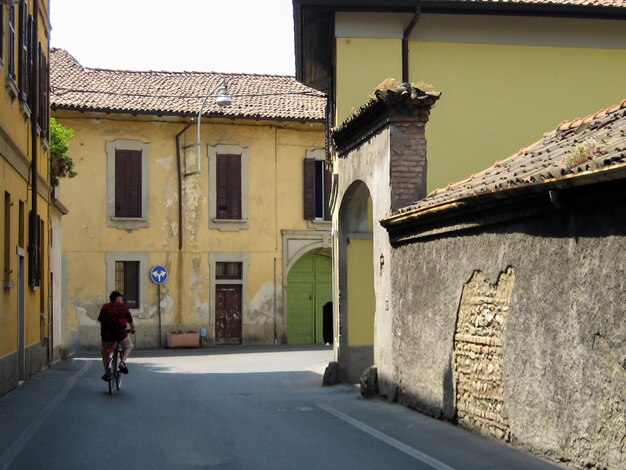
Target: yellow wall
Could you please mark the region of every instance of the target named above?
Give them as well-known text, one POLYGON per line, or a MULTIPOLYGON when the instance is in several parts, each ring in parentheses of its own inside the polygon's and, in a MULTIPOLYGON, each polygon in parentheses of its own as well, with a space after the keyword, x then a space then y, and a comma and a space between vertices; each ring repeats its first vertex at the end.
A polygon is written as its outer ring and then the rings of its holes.
POLYGON ((619 102, 626 96, 626 50, 524 46, 413 42, 411 46, 411 79, 427 81, 444 94, 433 110, 426 128, 429 190, 457 181, 477 172, 535 142, 547 131, 555 128, 561 121, 586 115, 619 102))
POLYGON ((336 42, 337 53, 336 80, 337 94, 336 98, 337 106, 336 112, 338 124, 353 113, 367 101, 378 84, 389 77, 401 78, 402 70, 401 41, 396 39, 346 38, 338 38, 336 42))
MULTIPOLYGON (((97 330, 96 318, 100 307, 107 297, 105 256, 107 252, 147 252, 150 264, 164 264, 169 270, 169 281, 161 288, 163 332, 171 331, 174 324, 206 327, 210 336, 214 325, 208 323, 211 303, 209 253, 246 253, 249 261, 247 284, 244 290, 244 334, 262 334, 270 320, 266 318, 246 318, 246 307, 264 306, 265 316, 273 313, 266 301, 273 299, 275 279, 281 285, 282 230, 307 230, 302 207, 303 161, 306 150, 324 147, 324 133, 322 124, 234 123, 202 121, 202 174, 184 179, 183 251, 178 251, 178 210, 175 135, 183 129, 184 123, 125 116, 56 112, 58 121, 74 130, 75 138, 70 152, 79 176, 63 182, 62 195, 70 213, 63 218, 63 247, 67 268, 67 309, 75 335, 85 326, 97 330), (150 143, 149 178, 150 182, 149 225, 144 228, 125 230, 107 226, 106 165, 105 142, 117 139, 134 140, 150 143), (242 146, 248 150, 248 228, 237 231, 221 231, 209 228, 209 168, 206 148, 217 144, 242 146), (274 273, 274 257, 278 259, 276 279, 274 273), (250 320, 253 325, 248 328, 245 323, 250 320)), ((149 301, 137 314, 139 326, 156 326, 156 286, 149 282, 149 301)), ((185 145, 195 141, 196 127, 191 127, 180 141, 185 145)), ((92 331, 88 341, 97 339, 92 331)))
POLYGON ((373 259, 373 241, 369 239, 350 239, 347 248, 347 257, 348 321, 348 346, 374 345, 374 319, 375 309, 373 259))
MULTIPOLYGON (((496 31, 495 44, 445 41, 445 34, 453 35, 459 19, 435 18, 440 23, 436 28, 426 19, 419 21, 416 31, 425 26, 429 35, 439 34, 440 40, 411 40, 410 45, 410 81, 426 81, 443 94, 433 110, 426 128, 429 190, 463 179, 511 155, 521 148, 531 144, 562 121, 586 115, 619 102, 626 97, 626 48, 619 46, 626 34, 611 22, 576 20, 556 22, 571 41, 578 41, 577 46, 554 45, 558 41, 550 36, 546 41, 553 45, 522 45, 524 40, 540 44, 547 31, 531 29, 534 20, 508 19, 501 24, 515 29, 515 37, 505 29, 496 31), (581 47, 583 40, 576 31, 583 30, 587 34, 591 29, 593 47, 581 47), (615 42, 616 46, 596 45, 602 42, 601 28, 605 25, 611 29, 606 43, 615 42)), ((340 123, 367 100, 374 87, 386 78, 401 79, 401 26, 397 26, 399 38, 340 37, 336 39, 337 61, 337 118, 340 123)), ((466 20, 474 30, 462 33, 468 36, 479 34, 478 27, 489 28, 482 19, 466 20)), ((547 27, 543 22, 551 20, 542 19, 538 26, 547 27)))
MULTIPOLYGON (((0 272, 0 282, 2 286, 0 293, 0 360, 18 349, 18 258, 16 253, 18 242, 19 202, 24 202, 24 243, 21 247, 25 251, 24 268, 24 300, 25 348, 41 343, 40 313, 44 313, 44 337, 48 337, 48 321, 49 309, 48 305, 49 285, 48 261, 49 197, 48 154, 47 147, 39 141, 37 147, 39 181, 37 203, 38 207, 37 211, 43 222, 44 233, 41 242, 43 253, 43 284, 39 289, 35 290, 28 286, 28 255, 27 251, 29 227, 28 215, 32 207, 32 186, 30 182, 30 167, 32 159, 32 142, 30 117, 24 113, 23 103, 17 98, 13 98, 7 89, 8 41, 6 23, 9 11, 5 5, 1 7, 5 9, 3 34, 4 62, 0 69, 0 140, 0 267, 4 268, 5 231, 4 226, 4 202, 5 192, 9 193, 11 198, 9 251, 11 272, 6 286, 4 272, 0 272)), ((38 29, 38 39, 47 56, 49 45, 48 0, 38 2, 29 2, 30 13, 33 14, 35 4, 40 5, 38 29)), ((16 6, 16 75, 21 63, 18 49, 19 28, 19 6, 16 6)), ((27 366, 26 374, 36 373, 27 366)), ((0 391, 4 388, 7 384, 0 384, 0 391)), ((15 372, 9 371, 7 377, 15 372)), ((19 79, 19 74, 16 78, 16 84, 19 79)))

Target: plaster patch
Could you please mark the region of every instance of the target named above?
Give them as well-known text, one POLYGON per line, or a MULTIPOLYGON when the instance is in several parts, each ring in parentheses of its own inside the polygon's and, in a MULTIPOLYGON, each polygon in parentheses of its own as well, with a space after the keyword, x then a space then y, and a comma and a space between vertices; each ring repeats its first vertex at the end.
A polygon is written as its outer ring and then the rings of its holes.
POLYGON ((265 281, 250 301, 249 305, 250 315, 248 322, 250 324, 263 324, 268 322, 272 317, 274 312, 274 308, 273 304, 274 300, 274 284, 270 281, 265 281))
POLYGON ((176 185, 170 182, 167 186, 164 192, 161 196, 161 205, 165 208, 169 208, 175 205, 178 198, 177 193, 177 189, 176 185))
POLYGON ((161 158, 156 160, 156 164, 166 170, 171 170, 174 161, 174 157, 173 156, 169 156, 167 157, 161 158))
POLYGON ((504 357, 502 349, 502 339, 511 300, 515 276, 514 269, 510 267, 500 275, 497 282, 492 284, 481 271, 476 271, 464 286, 459 307, 454 342, 453 358, 456 389, 456 406, 459 424, 470 429, 505 440, 509 440, 510 433, 504 393, 504 357))

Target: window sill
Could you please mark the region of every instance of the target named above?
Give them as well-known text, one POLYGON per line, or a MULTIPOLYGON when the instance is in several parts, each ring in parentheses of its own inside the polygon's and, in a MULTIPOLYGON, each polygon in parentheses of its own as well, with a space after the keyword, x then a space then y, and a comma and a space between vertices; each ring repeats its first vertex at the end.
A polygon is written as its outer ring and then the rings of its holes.
POLYGON ((109 226, 125 230, 132 230, 137 229, 144 228, 149 226, 149 219, 146 217, 117 217, 109 216, 108 221, 108 226, 109 226))
POLYGON ((6 77, 5 83, 5 87, 10 96, 12 101, 16 99, 18 96, 18 90, 17 86, 15 82, 12 78, 8 77, 6 77))
POLYGON ((218 230, 223 231, 233 231, 248 230, 248 219, 224 219, 210 218, 209 228, 218 230))
POLYGON ((143 222, 147 221, 147 218, 143 217, 110 217, 111 221, 118 222, 128 222, 126 221, 135 222, 143 222))
POLYGON ((307 228, 310 229, 327 231, 331 229, 332 225, 332 221, 328 220, 320 219, 312 219, 307 220, 307 228))
POLYGON ((21 113, 25 120, 29 120, 31 116, 31 110, 27 103, 24 101, 20 100, 20 109, 21 113))
POLYGON ((215 223, 222 223, 229 224, 227 223, 237 224, 242 223, 246 223, 249 221, 246 219, 220 219, 214 218, 211 220, 215 223))

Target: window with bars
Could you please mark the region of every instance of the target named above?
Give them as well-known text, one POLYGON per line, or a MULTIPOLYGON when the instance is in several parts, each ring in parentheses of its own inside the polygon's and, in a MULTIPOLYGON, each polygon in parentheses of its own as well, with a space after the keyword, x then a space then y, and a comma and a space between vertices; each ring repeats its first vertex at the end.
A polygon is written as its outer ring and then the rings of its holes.
POLYGON ((127 150, 115 149, 115 217, 121 217, 138 218, 142 216, 142 152, 138 150, 127 150))
POLYGON ((241 155, 235 154, 218 154, 216 160, 216 214, 218 219, 231 220, 241 220, 242 214, 241 155))
POLYGON ((329 206, 331 183, 331 174, 326 168, 325 160, 312 158, 304 158, 304 218, 307 220, 330 220, 331 216, 329 206))
POLYGON ((140 265, 139 261, 115 261, 115 290, 122 293, 125 303, 130 308, 139 308, 139 271, 140 265))
POLYGON ((243 266, 241 262, 215 262, 215 271, 216 269, 215 278, 218 280, 241 280, 243 272, 242 267, 243 266))

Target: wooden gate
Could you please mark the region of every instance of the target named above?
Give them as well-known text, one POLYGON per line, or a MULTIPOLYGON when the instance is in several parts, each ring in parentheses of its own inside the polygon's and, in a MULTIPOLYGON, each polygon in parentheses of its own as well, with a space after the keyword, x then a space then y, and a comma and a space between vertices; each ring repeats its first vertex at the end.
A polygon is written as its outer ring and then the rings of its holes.
POLYGON ((242 330, 242 289, 241 285, 216 285, 216 309, 215 332, 215 340, 217 345, 232 344, 241 344, 242 330))

